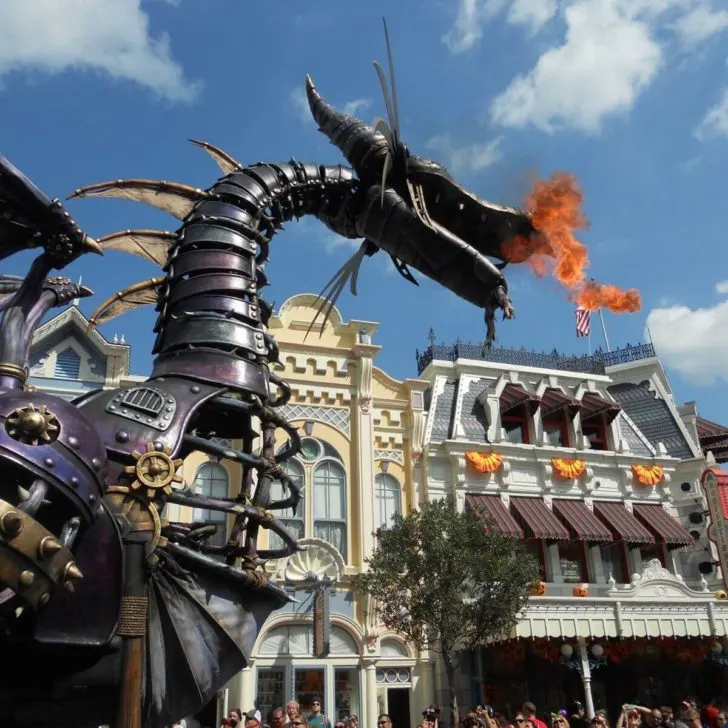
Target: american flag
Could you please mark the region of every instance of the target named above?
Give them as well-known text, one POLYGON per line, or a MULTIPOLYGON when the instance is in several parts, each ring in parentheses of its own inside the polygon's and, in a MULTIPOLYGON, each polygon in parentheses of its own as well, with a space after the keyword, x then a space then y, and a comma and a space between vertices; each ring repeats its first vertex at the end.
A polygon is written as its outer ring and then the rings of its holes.
POLYGON ((584 337, 590 334, 591 311, 579 306, 576 310, 576 331, 577 337, 584 337))

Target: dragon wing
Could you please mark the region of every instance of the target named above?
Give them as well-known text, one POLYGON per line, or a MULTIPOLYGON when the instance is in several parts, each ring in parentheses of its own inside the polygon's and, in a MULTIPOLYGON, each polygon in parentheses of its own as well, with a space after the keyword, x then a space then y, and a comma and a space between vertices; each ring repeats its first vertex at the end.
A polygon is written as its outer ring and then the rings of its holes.
POLYGON ((165 279, 164 277, 156 277, 135 284, 115 294, 104 301, 94 312, 89 320, 88 331, 94 330, 98 325, 106 323, 124 313, 140 306, 152 304, 157 302, 157 289, 161 286, 165 279))

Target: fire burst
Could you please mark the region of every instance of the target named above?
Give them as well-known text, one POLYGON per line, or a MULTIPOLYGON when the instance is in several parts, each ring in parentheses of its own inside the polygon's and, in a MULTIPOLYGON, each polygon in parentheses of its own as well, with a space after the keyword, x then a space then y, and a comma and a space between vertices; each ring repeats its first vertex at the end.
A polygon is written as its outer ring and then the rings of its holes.
POLYGON ((632 289, 624 291, 616 286, 603 284, 586 279, 586 270, 589 266, 588 248, 575 237, 575 231, 588 228, 588 221, 582 210, 583 195, 576 180, 572 175, 562 173, 554 175, 548 180, 537 180, 527 198, 525 207, 531 215, 533 226, 541 233, 528 238, 515 238, 505 244, 502 251, 506 260, 515 263, 527 262, 539 277, 549 273, 568 290, 570 299, 576 304, 593 311, 603 308, 616 313, 629 313, 638 311, 642 305, 639 291, 632 289))

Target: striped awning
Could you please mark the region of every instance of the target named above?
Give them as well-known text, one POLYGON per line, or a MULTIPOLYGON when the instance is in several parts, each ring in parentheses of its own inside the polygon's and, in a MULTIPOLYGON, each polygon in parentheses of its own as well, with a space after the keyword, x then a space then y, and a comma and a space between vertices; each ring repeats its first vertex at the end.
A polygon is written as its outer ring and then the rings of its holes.
POLYGON ((522 384, 507 383, 500 396, 500 408, 501 414, 506 414, 518 407, 527 404, 531 415, 539 408, 540 400, 536 395, 528 391, 522 384))
POLYGON ((581 416, 582 422, 598 416, 603 415, 608 423, 611 423, 621 411, 621 407, 617 404, 595 393, 588 392, 583 395, 581 402, 581 416))
POLYGON ((523 522, 526 527, 527 535, 532 538, 554 541, 569 540, 570 536, 568 529, 558 519, 540 498, 516 497, 511 497, 510 502, 515 512, 523 522))
POLYGON ((544 418, 561 410, 565 410, 570 420, 576 415, 580 408, 580 403, 574 398, 567 395, 560 390, 552 388, 547 388, 541 398, 541 416, 544 418))
POLYGON ((658 540, 663 542, 669 547, 675 548, 694 544, 694 540, 690 533, 659 504, 633 504, 634 515, 641 521, 657 536, 658 540))
POLYGON ((566 499, 553 499, 553 512, 564 521, 573 533, 577 540, 593 543, 607 543, 615 540, 608 526, 590 511, 582 500, 566 499))
POLYGON ((644 525, 631 514, 621 502, 599 501, 594 500, 593 504, 595 514, 601 518, 611 528, 618 539, 630 544, 654 544, 657 540, 644 525))
POLYGON ((466 506, 470 507, 474 513, 486 522, 490 521, 494 522, 505 536, 524 539, 524 531, 506 507, 499 495, 484 495, 466 494, 466 506))

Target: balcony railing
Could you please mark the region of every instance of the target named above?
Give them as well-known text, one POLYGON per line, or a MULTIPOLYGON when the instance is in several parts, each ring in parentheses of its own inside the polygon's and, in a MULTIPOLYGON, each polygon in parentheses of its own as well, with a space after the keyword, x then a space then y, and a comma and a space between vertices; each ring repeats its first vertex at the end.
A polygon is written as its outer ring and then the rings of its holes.
POLYGON ((455 361, 459 359, 466 359, 519 366, 592 374, 604 374, 607 367, 654 357, 655 353, 652 343, 625 346, 608 352, 598 348, 591 355, 569 356, 561 353, 554 349, 551 353, 499 347, 488 348, 479 344, 457 342, 453 345, 431 344, 422 353, 416 352, 418 374, 419 376, 432 361, 455 361))

